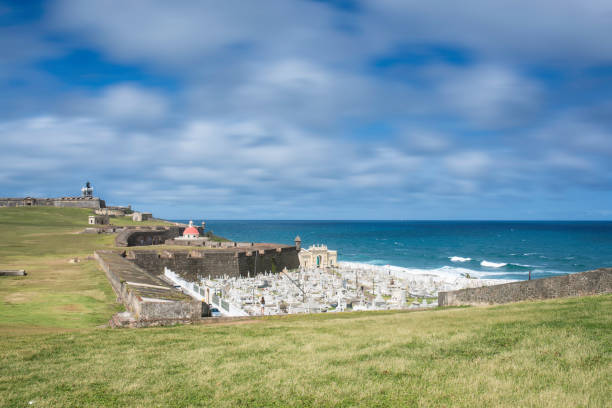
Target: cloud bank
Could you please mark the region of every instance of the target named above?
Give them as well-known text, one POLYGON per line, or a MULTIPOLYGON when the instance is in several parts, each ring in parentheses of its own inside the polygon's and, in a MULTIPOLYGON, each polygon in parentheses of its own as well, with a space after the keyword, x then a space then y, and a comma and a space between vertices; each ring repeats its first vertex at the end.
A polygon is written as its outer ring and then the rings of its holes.
POLYGON ((549 1, 493 3, 471 1, 457 5, 440 2, 418 3, 387 0, 336 3, 319 1, 210 2, 114 1, 87 3, 63 0, 27 6, 6 5, 0 19, 0 52, 5 62, 0 81, 0 188, 4 195, 64 195, 76 190, 88 178, 109 202, 136 204, 166 217, 230 218, 353 219, 518 218, 607 219, 612 201, 612 103, 612 46, 609 2, 568 2, 564 8, 549 1))

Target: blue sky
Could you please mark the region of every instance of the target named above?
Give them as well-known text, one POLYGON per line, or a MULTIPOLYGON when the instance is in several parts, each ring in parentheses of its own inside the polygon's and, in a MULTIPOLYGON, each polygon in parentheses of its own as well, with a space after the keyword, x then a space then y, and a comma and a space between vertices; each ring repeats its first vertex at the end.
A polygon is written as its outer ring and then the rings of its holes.
POLYGON ((172 2, 157 0, 83 2, 64 0, 40 2, 0 1, 0 196, 52 196, 76 194, 84 181, 92 180, 97 193, 111 204, 130 204, 168 218, 238 219, 612 219, 612 3, 608 1, 509 1, 418 2, 398 0, 342 1, 237 0, 172 2))

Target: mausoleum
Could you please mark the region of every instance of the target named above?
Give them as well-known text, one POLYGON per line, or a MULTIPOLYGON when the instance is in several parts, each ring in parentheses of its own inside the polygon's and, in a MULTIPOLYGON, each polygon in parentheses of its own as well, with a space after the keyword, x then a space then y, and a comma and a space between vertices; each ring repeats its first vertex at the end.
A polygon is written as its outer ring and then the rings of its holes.
POLYGON ((310 268, 320 268, 333 267, 337 266, 337 251, 328 249, 326 245, 313 245, 306 249, 301 249, 298 254, 300 262, 300 266, 307 269, 310 268))

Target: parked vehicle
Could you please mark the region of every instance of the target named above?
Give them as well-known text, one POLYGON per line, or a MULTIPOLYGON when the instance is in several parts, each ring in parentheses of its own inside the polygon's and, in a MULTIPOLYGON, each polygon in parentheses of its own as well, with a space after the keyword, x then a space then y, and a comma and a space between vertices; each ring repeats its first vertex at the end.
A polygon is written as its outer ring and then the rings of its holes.
POLYGON ((211 317, 221 317, 221 313, 218 308, 213 307, 209 309, 211 310, 210 311, 211 317))

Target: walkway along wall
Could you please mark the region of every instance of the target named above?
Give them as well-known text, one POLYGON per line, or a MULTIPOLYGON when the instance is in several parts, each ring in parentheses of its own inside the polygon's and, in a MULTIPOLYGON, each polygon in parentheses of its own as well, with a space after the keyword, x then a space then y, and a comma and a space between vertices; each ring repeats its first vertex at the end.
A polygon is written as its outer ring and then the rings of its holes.
POLYGON ((175 321, 179 322, 200 320, 202 312, 202 304, 172 287, 167 283, 143 270, 133 263, 128 261, 115 251, 95 251, 94 256, 105 272, 115 292, 126 308, 136 320, 148 322, 157 321, 175 321))
POLYGON ((443 306, 498 304, 529 300, 536 300, 575 296, 582 296, 612 293, 612 268, 603 268, 596 270, 554 277, 489 286, 445 292, 439 292, 438 297, 438 305, 443 306))

